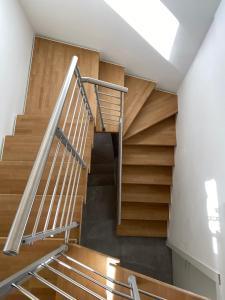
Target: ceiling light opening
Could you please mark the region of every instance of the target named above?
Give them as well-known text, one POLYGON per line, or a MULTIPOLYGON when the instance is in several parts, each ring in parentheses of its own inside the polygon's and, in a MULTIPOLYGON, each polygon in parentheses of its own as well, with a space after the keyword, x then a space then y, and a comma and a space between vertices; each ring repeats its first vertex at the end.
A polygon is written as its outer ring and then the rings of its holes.
POLYGON ((172 50, 179 26, 179 22, 175 16, 171 12, 160 0, 136 0, 132 1, 128 0, 103 0, 118 14, 140 35, 158 52, 167 60, 170 60, 172 50))

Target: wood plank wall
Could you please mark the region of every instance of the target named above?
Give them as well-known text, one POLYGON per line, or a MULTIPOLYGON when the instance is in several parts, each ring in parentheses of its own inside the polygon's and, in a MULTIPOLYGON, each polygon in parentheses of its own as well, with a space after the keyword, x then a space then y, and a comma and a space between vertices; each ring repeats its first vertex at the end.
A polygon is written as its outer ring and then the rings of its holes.
MULTIPOLYGON (((97 52, 49 40, 38 37, 36 37, 35 40, 33 56, 26 104, 25 113, 28 114, 45 114, 49 115, 53 108, 63 82, 72 57, 74 55, 78 56, 78 66, 82 76, 86 76, 98 78, 99 66, 99 53, 97 52)), ((94 116, 96 113, 96 104, 93 86, 89 85, 86 85, 87 92, 94 116)))

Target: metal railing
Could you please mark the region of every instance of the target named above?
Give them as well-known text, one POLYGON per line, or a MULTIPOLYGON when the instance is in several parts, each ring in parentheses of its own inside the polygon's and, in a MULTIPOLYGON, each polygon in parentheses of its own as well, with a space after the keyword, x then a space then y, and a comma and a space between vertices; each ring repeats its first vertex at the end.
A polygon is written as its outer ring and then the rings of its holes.
POLYGON ((93 120, 92 114, 84 87, 79 72, 77 65, 77 57, 73 57, 48 125, 27 183, 7 240, 4 249, 4 254, 14 255, 18 254, 21 243, 32 243, 37 240, 43 239, 61 233, 65 233, 78 226, 78 223, 74 219, 74 210, 78 194, 78 188, 81 176, 82 170, 87 168, 87 164, 85 161, 84 154, 90 121, 93 120), (29 224, 31 231, 28 235, 24 235, 28 223, 31 222, 30 217, 34 204, 39 206, 33 224, 29 224), (35 196, 39 195, 39 204, 35 196))
POLYGON ((124 94, 128 92, 128 88, 115 84, 109 83, 104 81, 98 80, 88 77, 82 77, 82 82, 86 83, 90 83, 94 85, 95 89, 96 97, 99 119, 102 131, 114 131, 118 132, 119 136, 118 141, 118 154, 117 177, 117 224, 119 225, 121 222, 121 206, 122 184, 122 151, 123 131, 124 109, 124 94))
POLYGON ((59 294, 67 299, 74 300, 75 298, 74 292, 71 293, 71 288, 66 289, 66 284, 68 283, 73 286, 74 286, 99 300, 106 300, 106 298, 95 291, 94 286, 102 288, 104 292, 108 292, 113 295, 132 300, 141 300, 140 294, 144 295, 156 300, 166 300, 166 299, 144 290, 138 288, 135 275, 130 275, 128 278, 128 283, 119 281, 103 274, 103 273, 97 271, 83 263, 69 256, 65 253, 68 249, 66 245, 62 245, 61 247, 50 253, 1 282, 0 283, 0 297, 6 296, 9 292, 17 290, 21 294, 30 299, 35 300, 39 298, 26 288, 23 284, 30 279, 34 279, 40 282, 48 288, 59 294), (124 288, 127 290, 125 291, 120 291, 115 287, 110 286, 109 282, 124 288), (80 278, 87 280, 87 282, 93 284, 91 289, 89 284, 80 283, 80 278), (44 277, 51 278, 51 275, 56 276, 57 280, 54 280, 54 283, 44 277), (62 284, 58 286, 60 280, 63 280, 63 285, 64 289, 62 289, 62 284), (44 276, 39 273, 44 269, 46 270, 44 276), (106 279, 106 284, 101 280, 106 279), (79 271, 75 265, 79 266, 79 271), (93 275, 97 275, 98 276, 94 278, 93 275), (86 274, 85 271, 89 271, 86 274))
MULTIPOLYGON (((77 64, 78 59, 74 56, 72 60, 59 95, 54 108, 28 180, 20 203, 6 242, 3 252, 8 255, 17 255, 19 251, 21 244, 31 244, 36 241, 64 233, 65 241, 68 242, 71 230, 79 226, 76 217, 76 206, 79 196, 79 189, 81 182, 83 171, 87 172, 88 163, 85 159, 85 151, 88 135, 90 122, 94 120, 83 82, 94 84, 97 104, 101 118, 102 128, 105 129, 106 120, 105 116, 107 113, 101 103, 108 100, 100 99, 99 95, 119 99, 118 108, 118 121, 112 121, 112 124, 119 124, 120 140, 120 157, 122 157, 122 139, 123 101, 123 94, 127 92, 127 88, 100 80, 87 77, 81 77, 77 64), (119 96, 112 95, 102 92, 99 88, 109 89, 118 92, 119 96)), ((120 174, 119 179, 121 188, 121 165, 119 166, 120 174)), ((118 203, 121 203, 121 190, 120 190, 118 203)), ((113 107, 109 107, 109 112, 115 111, 113 107)))

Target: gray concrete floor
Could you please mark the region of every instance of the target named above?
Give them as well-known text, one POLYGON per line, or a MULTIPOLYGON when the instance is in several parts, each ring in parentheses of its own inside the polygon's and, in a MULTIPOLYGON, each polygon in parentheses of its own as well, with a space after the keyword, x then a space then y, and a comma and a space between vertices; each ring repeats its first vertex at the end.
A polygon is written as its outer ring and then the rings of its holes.
POLYGON ((83 218, 81 240, 81 244, 95 250, 120 259, 122 266, 141 273, 172 284, 172 263, 171 252, 166 245, 166 239, 162 238, 121 237, 116 235, 116 187, 114 183, 114 157, 111 136, 108 134, 96 134, 92 158, 92 170, 89 176, 87 199, 87 203, 83 212, 83 218))

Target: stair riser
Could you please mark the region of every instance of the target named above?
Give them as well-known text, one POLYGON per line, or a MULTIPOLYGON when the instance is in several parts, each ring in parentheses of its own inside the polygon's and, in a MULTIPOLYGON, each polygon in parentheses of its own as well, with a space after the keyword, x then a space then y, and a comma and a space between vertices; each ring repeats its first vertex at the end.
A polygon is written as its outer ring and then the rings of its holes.
POLYGON ((168 167, 149 167, 129 166, 124 166, 123 168, 122 179, 122 183, 139 184, 144 184, 163 185, 171 185, 172 183, 172 168, 168 167))
POLYGON ((137 202, 144 203, 170 203, 170 187, 168 186, 143 185, 127 184, 123 184, 122 189, 122 201, 125 202, 134 202, 139 203, 137 202))
MULTIPOLYGON (((4 147, 3 156, 3 161, 34 161, 38 152, 40 146, 40 142, 29 142, 13 141, 13 138, 6 138, 4 147)), ((65 161, 68 161, 68 153, 63 145, 61 145, 59 149, 59 151, 57 155, 57 159, 61 160, 63 156, 65 157, 65 161), (66 152, 66 156, 64 153, 66 152)), ((49 160, 53 160, 56 151, 56 147, 58 147, 58 140, 54 140, 53 145, 52 144, 49 156, 49 160)), ((90 141, 86 145, 86 149, 84 157, 84 161, 88 162, 89 164, 90 160, 90 153, 91 145, 90 141)))
POLYGON ((169 209, 168 205, 163 204, 159 204, 137 203, 123 203, 122 206, 122 219, 129 220, 150 220, 148 221, 154 220, 158 220, 162 221, 164 220, 168 220, 169 216, 169 209))
MULTIPOLYGON (((6 237, 8 234, 21 199, 22 195, 0 195, 0 204, 2 208, 0 215, 0 237, 6 237)), ((25 235, 31 233, 33 229, 34 222, 35 222, 40 202, 42 198, 41 196, 36 196, 34 203, 28 223, 26 228, 25 235)), ((51 199, 51 196, 47 196, 45 201, 45 205, 43 209, 42 216, 40 220, 40 224, 37 231, 42 231, 45 223, 51 199)), ((81 215, 82 197, 77 197, 73 221, 74 219, 78 222, 82 221, 81 220, 81 215)), ((50 229, 54 220, 54 216, 59 198, 59 196, 56 196, 54 202, 52 213, 49 224, 50 229)), ((59 223, 61 219, 62 213, 62 208, 58 216, 58 221, 57 225, 59 226, 59 223)), ((65 195, 61 201, 61 209, 64 205, 65 201, 65 195)), ((70 196, 67 199, 67 207, 70 200, 70 196)), ((65 221, 66 214, 64 217, 64 223, 65 221)))
POLYGON ((174 164, 174 151, 173 147, 161 147, 139 146, 124 146, 123 149, 123 164, 126 165, 140 165, 147 166, 145 165, 154 166, 173 166, 174 164))
MULTIPOLYGON (((6 165, 4 168, 1 164, 0 171, 0 194, 21 194, 24 190, 31 170, 31 166, 17 165, 18 166, 12 165, 6 165)), ((59 166, 53 171, 52 179, 49 186, 48 194, 52 193, 55 185, 56 179, 58 175, 59 166)), ((46 183, 49 171, 45 171, 42 178, 38 191, 38 194, 42 194, 44 190, 46 183)), ((80 183, 81 187, 79 189, 79 193, 82 193, 86 184, 87 170, 83 170, 80 179, 80 183)), ((60 193, 62 186, 66 169, 66 165, 61 172, 57 193, 60 193)), ((71 169, 71 165, 67 174, 67 180, 65 186, 66 187, 69 181, 69 177, 71 169)), ((65 188, 63 193, 66 193, 67 188, 65 188)), ((71 189, 72 182, 70 187, 71 189)), ((75 172, 75 167, 74 170, 75 172)))
POLYGON ((148 221, 128 220, 123 220, 121 224, 122 225, 117 226, 117 234, 120 236, 124 236, 143 237, 166 237, 167 235, 167 222, 163 221, 148 221))

